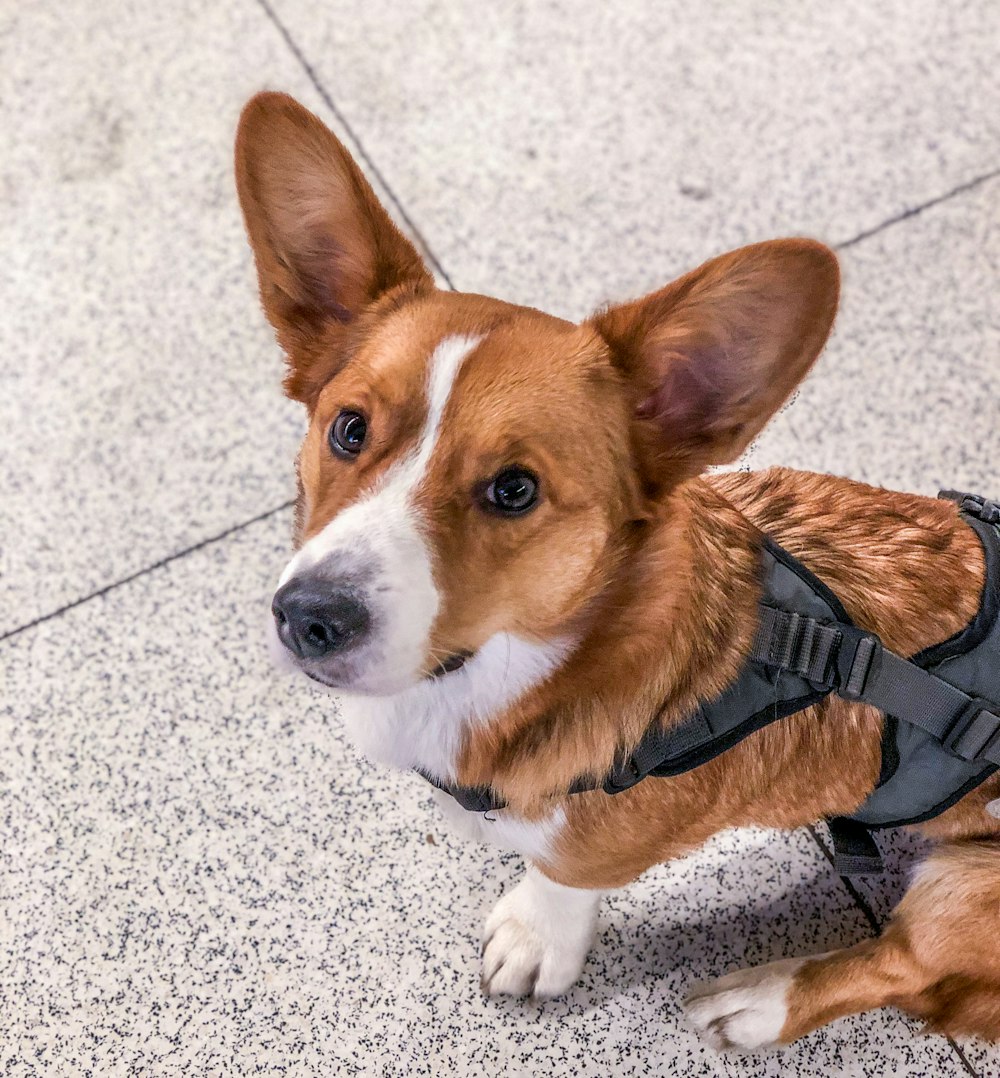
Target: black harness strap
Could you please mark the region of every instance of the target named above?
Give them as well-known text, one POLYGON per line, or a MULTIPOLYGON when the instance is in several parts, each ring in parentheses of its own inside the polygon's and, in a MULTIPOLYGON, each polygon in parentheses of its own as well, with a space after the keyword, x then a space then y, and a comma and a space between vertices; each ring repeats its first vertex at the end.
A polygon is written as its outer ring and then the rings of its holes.
POLYGON ((886 714, 904 716, 908 722, 925 730, 949 751, 967 761, 1000 766, 1000 717, 991 703, 971 695, 884 647, 877 636, 843 624, 824 625, 804 616, 764 607, 760 626, 749 657, 774 668, 796 672, 824 686, 830 685, 840 697, 873 705, 886 714))
MULTIPOLYGON (((877 636, 840 624, 824 624, 795 613, 764 607, 750 658, 773 668, 795 672, 834 691, 844 699, 870 704, 887 715, 904 716, 908 722, 923 729, 947 750, 965 761, 1000 766, 1000 717, 997 706, 969 694, 884 647, 877 636)), ((880 853, 867 827, 845 816, 829 820, 835 871, 844 876, 877 874, 883 871, 880 853)))
POLYGON ((859 822, 848 817, 840 816, 829 819, 827 823, 833 847, 833 866, 838 875, 850 877, 864 875, 880 875, 884 870, 881 855, 869 829, 859 822))

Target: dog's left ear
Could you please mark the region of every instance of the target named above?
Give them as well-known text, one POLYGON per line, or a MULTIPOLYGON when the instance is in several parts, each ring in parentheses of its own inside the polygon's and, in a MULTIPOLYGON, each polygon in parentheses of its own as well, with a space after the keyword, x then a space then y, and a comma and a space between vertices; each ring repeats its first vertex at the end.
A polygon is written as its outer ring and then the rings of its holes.
POLYGON ((812 367, 828 336, 838 303, 839 273, 836 257, 828 247, 810 240, 788 239, 749 246, 712 260, 654 294, 598 313, 591 323, 611 348, 613 363, 622 370, 635 393, 639 452, 660 476, 650 476, 654 483, 691 476, 711 465, 735 461, 812 367))

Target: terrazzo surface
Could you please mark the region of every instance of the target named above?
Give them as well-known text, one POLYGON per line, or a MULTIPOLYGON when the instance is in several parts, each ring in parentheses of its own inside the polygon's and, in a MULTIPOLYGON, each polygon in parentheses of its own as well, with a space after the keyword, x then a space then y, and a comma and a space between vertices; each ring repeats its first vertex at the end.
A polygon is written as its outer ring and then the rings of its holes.
POLYGON ((484 999, 478 988, 479 931, 492 902, 520 876, 521 859, 451 838, 421 782, 369 766, 346 745, 332 701, 270 669, 262 640, 269 590, 287 554, 298 412, 279 397, 279 357, 258 309, 230 173, 232 129, 244 98, 261 86, 286 89, 314 109, 357 150, 400 222, 427 244, 442 280, 578 316, 600 301, 649 288, 728 246, 771 235, 806 232, 842 246, 845 304, 825 359, 743 464, 785 463, 928 493, 945 484, 1000 493, 1000 93, 995 55, 1000 19, 996 4, 619 4, 610 9, 561 4, 357 3, 251 0, 154 5, 49 1, 0 10, 0 971, 0 1069, 6 1075, 813 1075, 1000 1076, 998 1049, 928 1037, 892 1010, 842 1020, 787 1049, 740 1058, 714 1054, 683 1024, 678 1001, 694 982, 746 965, 863 940, 887 916, 920 849, 907 837, 886 836, 891 872, 848 892, 810 833, 732 832, 608 899, 581 983, 565 998, 540 1005, 484 999))
POLYGON ((338 19, 320 19, 311 0, 268 0, 365 140, 459 288, 552 307, 555 313, 577 318, 605 299, 653 288, 713 253, 772 235, 804 232, 842 243, 917 205, 1000 168, 1000 72, 995 61, 999 18, 994 0, 946 4, 893 0, 875 5, 862 0, 742 3, 627 0, 607 6, 563 2, 480 4, 418 0, 396 11, 389 34, 385 5, 361 0, 343 1, 338 19))

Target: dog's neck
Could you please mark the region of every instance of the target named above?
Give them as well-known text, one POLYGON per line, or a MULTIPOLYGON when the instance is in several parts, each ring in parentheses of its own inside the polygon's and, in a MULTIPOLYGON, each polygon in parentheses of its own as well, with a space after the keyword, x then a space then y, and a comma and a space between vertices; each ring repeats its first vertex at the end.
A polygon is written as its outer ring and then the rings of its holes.
POLYGON ((753 633, 760 585, 759 560, 760 535, 756 528, 707 482, 693 479, 671 492, 651 521, 624 530, 609 553, 612 566, 607 584, 566 636, 574 642, 543 682, 531 686, 484 722, 468 723, 454 772, 462 785, 491 786, 509 802, 526 810, 567 788, 580 777, 601 778, 619 753, 634 746, 654 720, 671 725, 692 712, 698 703, 717 694, 736 676, 753 633))

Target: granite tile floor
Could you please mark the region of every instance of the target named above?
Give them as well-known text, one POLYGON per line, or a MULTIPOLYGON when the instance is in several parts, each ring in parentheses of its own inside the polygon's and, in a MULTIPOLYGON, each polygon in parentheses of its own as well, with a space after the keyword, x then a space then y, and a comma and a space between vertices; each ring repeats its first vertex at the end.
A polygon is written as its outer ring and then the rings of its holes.
POLYGON ((419 781, 371 767, 346 745, 330 700, 271 671, 261 641, 269 588, 287 555, 298 411, 279 396, 280 359, 258 308, 230 172, 232 130, 242 102, 258 87, 285 88, 313 108, 355 149, 398 220, 421 244, 441 281, 578 316, 597 303, 654 287, 711 254, 768 235, 810 233, 841 247, 845 281, 843 313, 825 359, 747 457, 753 467, 780 462, 928 493, 945 484, 1000 493, 1000 15, 994 1, 864 3, 505 3, 240 0, 159 3, 41 0, 0 10, 0 972, 0 1064, 14 1075, 1000 1075, 998 1048, 921 1036, 916 1024, 889 1010, 842 1021, 784 1050, 738 1058, 714 1055, 685 1027, 677 1004, 688 985, 739 966, 856 942, 882 923, 918 850, 910 839, 890 836, 891 877, 851 892, 829 870, 819 835, 729 832, 686 861, 656 870, 605 903, 597 946, 575 991, 543 1006, 483 999, 478 990, 478 930, 493 900, 519 876, 520 860, 450 838, 419 781))

